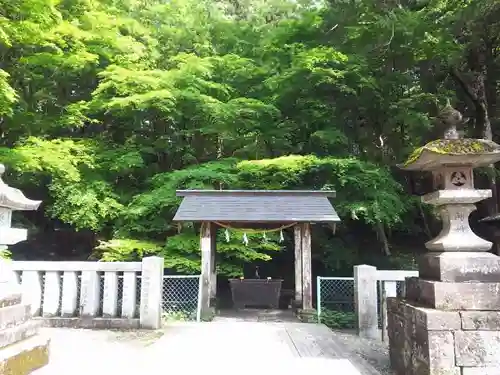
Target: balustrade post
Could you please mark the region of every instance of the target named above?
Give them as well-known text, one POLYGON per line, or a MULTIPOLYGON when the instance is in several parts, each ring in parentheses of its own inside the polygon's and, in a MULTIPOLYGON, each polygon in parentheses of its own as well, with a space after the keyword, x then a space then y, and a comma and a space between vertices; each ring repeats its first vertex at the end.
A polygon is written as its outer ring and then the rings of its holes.
POLYGON ((355 309, 357 321, 357 331, 359 336, 372 339, 379 339, 378 325, 377 276, 377 271, 376 267, 365 265, 358 265, 354 267, 354 277, 355 309))
POLYGON ((140 312, 140 324, 141 328, 152 329, 157 329, 161 328, 161 317, 162 309, 161 304, 162 300, 163 284, 164 258, 154 256, 145 258, 142 261, 141 291, 140 312))

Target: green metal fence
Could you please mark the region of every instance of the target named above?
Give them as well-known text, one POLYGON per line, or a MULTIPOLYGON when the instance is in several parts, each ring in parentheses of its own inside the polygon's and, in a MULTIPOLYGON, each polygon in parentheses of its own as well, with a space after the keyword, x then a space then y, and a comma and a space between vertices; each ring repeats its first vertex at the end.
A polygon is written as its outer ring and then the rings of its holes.
POLYGON ((200 275, 169 275, 163 277, 163 291, 162 306, 163 314, 166 319, 179 320, 193 320, 200 321, 200 275))
POLYGON ((326 312, 354 313, 355 309, 354 302, 354 277, 323 277, 319 276, 317 279, 317 319, 320 324, 326 312))
MULTIPOLYGON (((355 314, 354 277, 323 277, 319 276, 317 279, 317 319, 320 323, 324 322, 326 316, 332 320, 332 313, 335 319, 341 319, 344 314, 344 323, 347 323, 347 316, 352 319, 354 312, 355 314)), ((377 281, 379 313, 383 309, 382 302, 382 292, 384 281, 377 281)), ((402 288, 404 283, 401 281, 396 281, 396 285, 398 292, 402 288)), ((379 326, 382 327, 382 317, 380 313, 378 315, 379 326)))

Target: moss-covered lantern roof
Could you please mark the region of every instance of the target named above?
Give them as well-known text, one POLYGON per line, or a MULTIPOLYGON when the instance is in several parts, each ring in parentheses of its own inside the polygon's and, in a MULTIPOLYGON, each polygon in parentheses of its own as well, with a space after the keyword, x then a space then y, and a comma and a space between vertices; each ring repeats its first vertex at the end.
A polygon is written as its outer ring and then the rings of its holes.
POLYGON ((462 139, 441 139, 430 142, 414 151, 409 157, 406 162, 398 167, 407 170, 434 170, 446 166, 467 166, 474 168, 491 164, 500 161, 500 145, 488 140, 464 138, 462 139))

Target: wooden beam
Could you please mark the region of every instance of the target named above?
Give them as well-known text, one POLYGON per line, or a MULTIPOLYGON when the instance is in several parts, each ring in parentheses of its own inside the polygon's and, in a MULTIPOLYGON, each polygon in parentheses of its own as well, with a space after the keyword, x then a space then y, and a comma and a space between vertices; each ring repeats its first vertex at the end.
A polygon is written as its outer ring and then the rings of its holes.
POLYGON ((303 300, 303 310, 311 310, 313 306, 312 303, 312 271, 311 248, 311 225, 308 223, 304 223, 302 226, 302 278, 303 300))
POLYGON ((299 224, 294 226, 294 238, 295 260, 294 264, 295 268, 295 296, 294 301, 302 306, 303 297, 302 280, 302 226, 303 225, 299 224))

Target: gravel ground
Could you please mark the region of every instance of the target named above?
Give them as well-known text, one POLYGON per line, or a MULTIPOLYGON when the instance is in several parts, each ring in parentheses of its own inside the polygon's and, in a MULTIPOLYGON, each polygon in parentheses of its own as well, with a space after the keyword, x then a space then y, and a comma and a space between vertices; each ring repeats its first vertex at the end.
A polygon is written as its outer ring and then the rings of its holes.
POLYGON ((375 340, 363 339, 357 336, 354 331, 334 331, 339 340, 344 343, 345 347, 349 351, 360 357, 372 365, 382 375, 392 375, 392 372, 390 368, 390 362, 387 342, 383 342, 380 340, 375 340))

